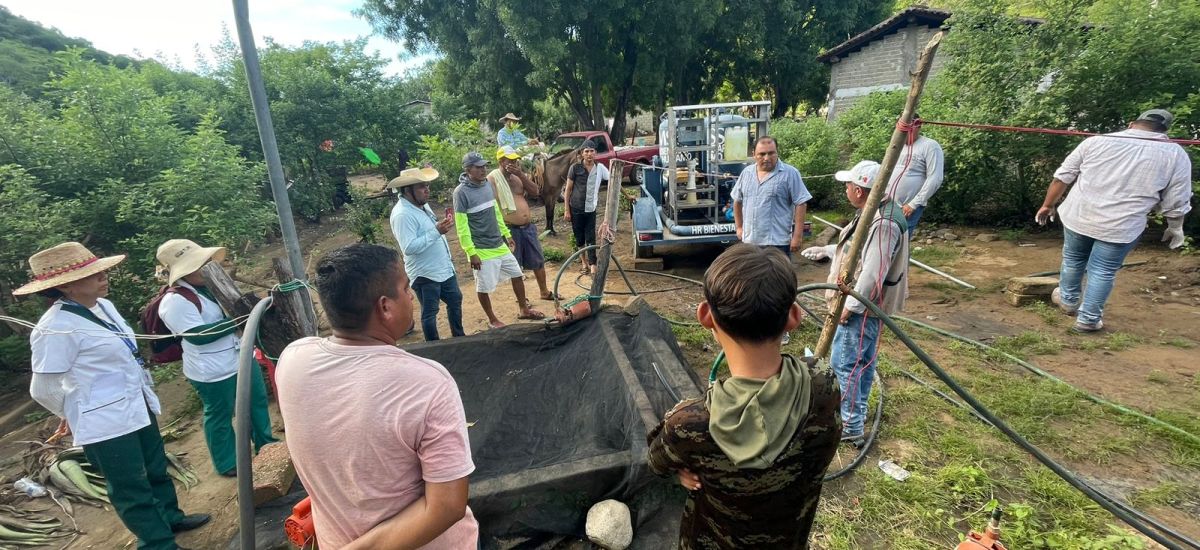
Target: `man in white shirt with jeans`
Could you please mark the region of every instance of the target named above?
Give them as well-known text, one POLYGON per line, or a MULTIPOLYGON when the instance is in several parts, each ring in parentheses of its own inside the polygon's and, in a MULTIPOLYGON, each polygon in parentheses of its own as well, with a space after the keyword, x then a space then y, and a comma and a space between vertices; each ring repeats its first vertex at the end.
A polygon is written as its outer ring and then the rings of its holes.
POLYGON ((1166 219, 1167 229, 1162 239, 1173 249, 1184 244, 1183 219, 1191 208, 1191 161, 1181 145, 1169 142, 1165 133, 1173 120, 1172 114, 1159 108, 1143 112, 1125 131, 1087 138, 1070 153, 1056 172, 1035 219, 1041 226, 1054 216, 1056 203, 1071 185, 1075 188, 1058 207, 1064 233, 1063 257, 1059 287, 1052 293, 1052 299, 1065 313, 1078 315, 1074 330, 1078 332, 1095 332, 1103 329, 1102 314, 1117 271, 1145 228, 1147 214, 1156 210, 1166 219), (1086 271, 1088 282, 1087 289, 1081 292, 1082 279, 1086 271))

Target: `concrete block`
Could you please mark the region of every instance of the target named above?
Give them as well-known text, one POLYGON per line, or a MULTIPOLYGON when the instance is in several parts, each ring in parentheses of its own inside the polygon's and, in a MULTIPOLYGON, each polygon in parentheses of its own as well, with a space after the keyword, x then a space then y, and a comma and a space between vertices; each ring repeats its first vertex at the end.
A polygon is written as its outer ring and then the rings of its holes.
POLYGON ((279 498, 287 494, 296 478, 296 471, 285 442, 264 446, 252 462, 253 478, 253 501, 256 506, 279 498))
POLYGON ((1042 301, 1048 297, 1041 295, 1021 294, 1006 290, 1004 293, 1005 297, 1009 304, 1015 307, 1023 307, 1038 301, 1042 301))
POLYGON ((1049 296, 1054 289, 1058 286, 1058 279, 1054 277, 1016 277, 1009 279, 1005 290, 1015 294, 1041 296, 1049 296))
POLYGON ((634 260, 633 268, 636 269, 656 271, 661 271, 664 269, 663 258, 659 257, 653 258, 638 258, 634 260))

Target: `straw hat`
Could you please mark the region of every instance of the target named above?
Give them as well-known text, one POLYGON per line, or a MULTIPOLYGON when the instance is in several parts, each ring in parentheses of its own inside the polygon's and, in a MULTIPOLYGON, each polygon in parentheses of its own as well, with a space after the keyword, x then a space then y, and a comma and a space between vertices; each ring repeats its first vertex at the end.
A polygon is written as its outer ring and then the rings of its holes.
POLYGON ((507 120, 512 120, 518 123, 521 119, 511 112, 509 112, 499 119, 500 122, 503 122, 507 120))
POLYGON ((192 241, 184 239, 172 239, 159 246, 156 253, 156 260, 168 269, 167 285, 174 285, 180 278, 195 272, 205 265, 210 260, 220 262, 225 258, 226 252, 225 247, 201 247, 192 241))
POLYGON ((126 255, 121 255, 99 258, 78 242, 67 242, 39 252, 28 259, 35 280, 11 292, 17 296, 35 293, 85 278, 112 268, 125 259, 126 255))
POLYGON ((438 171, 431 167, 425 167, 421 168, 411 168, 402 171, 398 177, 392 179, 387 186, 388 189, 399 189, 413 184, 430 182, 436 180, 440 175, 438 171))

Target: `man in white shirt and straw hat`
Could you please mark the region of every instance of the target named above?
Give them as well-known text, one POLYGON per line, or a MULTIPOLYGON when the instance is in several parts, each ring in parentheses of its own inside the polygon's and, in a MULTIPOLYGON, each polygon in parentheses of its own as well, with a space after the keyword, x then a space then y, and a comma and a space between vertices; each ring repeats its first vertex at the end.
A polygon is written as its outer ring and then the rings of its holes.
MULTIPOLYGON (((183 373, 202 399, 204 410, 203 428, 214 469, 222 476, 236 477, 236 440, 233 425, 239 358, 239 339, 235 332, 236 324, 225 315, 216 299, 207 287, 207 280, 199 270, 210 261, 221 262, 227 253, 224 247, 202 247, 188 239, 171 239, 158 247, 156 258, 168 270, 167 289, 158 305, 158 315, 173 334, 182 335, 183 373)), ((278 441, 273 437, 265 384, 261 369, 252 368, 251 393, 251 416, 252 440, 256 451, 266 445, 278 441)))
POLYGON ((29 260, 35 280, 13 291, 16 296, 35 294, 54 300, 30 336, 32 375, 29 394, 42 406, 68 423, 76 445, 82 446, 89 462, 98 468, 104 477, 109 498, 123 524, 138 538, 138 549, 177 550, 174 533, 198 528, 212 519, 206 514, 186 515, 180 510, 156 417, 162 410, 149 373, 143 368, 133 330, 106 297, 109 287, 107 272, 126 258, 122 255, 99 258, 78 242, 66 242, 33 255, 29 260))
POLYGON ((397 190, 400 196, 390 215, 390 226, 403 254, 404 266, 412 288, 421 305, 421 326, 426 341, 439 340, 437 317, 441 301, 446 304, 451 336, 465 336, 462 324, 462 296, 446 235, 455 225, 450 209, 441 216, 436 215, 429 206, 430 183, 439 177, 439 173, 431 167, 406 169, 388 183, 388 188, 397 190))

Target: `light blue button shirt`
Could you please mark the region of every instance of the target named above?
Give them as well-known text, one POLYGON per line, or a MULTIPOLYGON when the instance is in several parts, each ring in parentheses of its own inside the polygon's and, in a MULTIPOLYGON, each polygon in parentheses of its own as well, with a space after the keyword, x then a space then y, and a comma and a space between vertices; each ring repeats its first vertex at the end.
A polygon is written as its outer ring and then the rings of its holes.
POLYGON ((742 241, 762 246, 785 246, 790 244, 796 207, 810 200, 812 196, 805 186, 797 169, 779 160, 775 169, 763 181, 759 182, 756 164, 752 163, 742 171, 731 193, 732 200, 742 203, 743 231, 742 241))
POLYGON ((499 130, 497 134, 497 146, 502 147, 507 145, 516 148, 524 145, 528 142, 528 138, 519 130, 505 127, 499 130))
POLYGON ((404 257, 405 269, 411 283, 419 277, 424 277, 434 282, 443 282, 456 274, 448 243, 443 235, 439 233, 436 227, 436 216, 427 204, 419 208, 401 196, 390 215, 390 225, 404 257))

